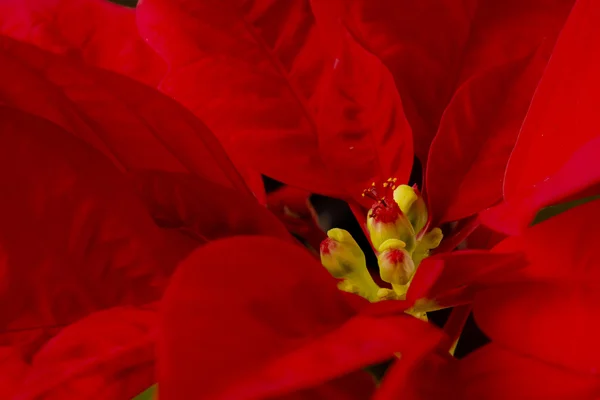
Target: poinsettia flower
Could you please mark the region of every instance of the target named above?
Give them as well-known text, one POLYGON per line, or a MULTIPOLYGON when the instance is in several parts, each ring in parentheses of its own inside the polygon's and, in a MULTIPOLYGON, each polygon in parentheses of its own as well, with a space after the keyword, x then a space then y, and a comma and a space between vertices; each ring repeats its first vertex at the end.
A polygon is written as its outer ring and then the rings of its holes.
POLYGON ((598 35, 600 16, 600 5, 594 1, 578 0, 558 41, 553 55, 536 92, 507 167, 504 183, 504 203, 483 215, 483 222, 498 230, 514 234, 523 230, 533 219, 537 211, 546 206, 559 203, 579 194, 596 195, 600 192, 600 167, 596 159, 600 146, 600 140, 596 128, 595 98, 599 88, 600 80, 595 73, 595 66, 600 65, 600 58, 596 57, 600 42, 598 35))
POLYGON ((519 236, 509 237, 494 248, 492 252, 498 254, 525 253, 527 266, 505 265, 497 270, 494 276, 482 279, 474 285, 474 313, 477 323, 493 342, 458 361, 432 353, 421 358, 418 365, 409 370, 399 363, 391 368, 377 394, 376 399, 389 399, 394 398, 421 399, 454 398, 458 399, 549 398, 553 399, 594 398, 599 388, 598 367, 597 325, 594 320, 599 308, 595 285, 598 261, 593 245, 595 238, 585 227, 600 222, 600 202, 594 201, 570 210, 527 229, 519 236), (425 381, 436 382, 436 385, 422 385, 425 381), (562 239, 556 244, 557 235, 562 239))
POLYGON ((212 242, 198 249, 181 264, 171 282, 162 302, 158 359, 159 398, 178 399, 193 395, 197 397, 248 399, 271 398, 326 398, 327 390, 334 398, 363 399, 374 390, 373 381, 365 380, 355 373, 362 367, 386 360, 398 352, 402 352, 402 362, 407 362, 443 341, 442 333, 433 326, 407 315, 385 316, 363 316, 336 287, 335 282, 317 262, 304 249, 274 238, 255 236, 240 236, 212 242), (363 382, 362 386, 347 385, 352 380, 363 382))

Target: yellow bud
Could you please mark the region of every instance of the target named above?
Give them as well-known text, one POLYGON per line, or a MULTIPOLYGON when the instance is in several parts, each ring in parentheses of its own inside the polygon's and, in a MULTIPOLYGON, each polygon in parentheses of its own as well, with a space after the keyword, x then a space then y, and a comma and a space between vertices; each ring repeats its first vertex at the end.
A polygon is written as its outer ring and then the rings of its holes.
POLYGON ((414 249, 415 243, 415 232, 411 224, 395 202, 390 201, 387 203, 379 203, 373 206, 368 214, 367 221, 367 227, 373 247, 378 251, 381 245, 386 241, 390 239, 397 239, 403 241, 406 245, 406 249, 409 253, 414 249))
POLYGON ((381 279, 386 282, 396 285, 407 285, 410 281, 415 272, 415 266, 410 255, 405 249, 405 243, 396 239, 391 239, 386 241, 381 245, 378 257, 379 266, 381 279))
POLYGON ((320 248, 320 255, 323 266, 336 278, 343 278, 351 274, 356 271, 366 268, 366 260, 363 252, 350 233, 345 230, 335 228, 328 231, 328 238, 322 241, 320 248))
POLYGON ((436 227, 426 234, 423 237, 420 241, 420 243, 421 243, 429 249, 434 249, 438 247, 441 242, 443 238, 443 234, 441 230, 441 229, 436 227))
POLYGON ((424 228, 427 223, 428 217, 428 213, 426 204, 421 194, 415 187, 411 187, 407 185, 400 185, 394 190, 393 195, 395 201, 410 222, 417 234, 424 228))
POLYGON ((397 300, 399 299, 395 291, 391 289, 385 288, 380 288, 377 294, 377 301, 390 300, 397 300))
POLYGON ((336 278, 345 280, 337 286, 342 290, 358 294, 370 300, 375 299, 377 292, 379 288, 373 280, 366 267, 366 260, 363 252, 350 233, 342 229, 335 228, 327 232, 328 238, 321 243, 320 250, 321 261, 324 267, 336 278))
POLYGON ((418 266, 423 259, 429 256, 430 250, 437 248, 443 238, 443 235, 441 229, 436 227, 422 237, 417 243, 414 251, 412 255, 415 265, 418 266))

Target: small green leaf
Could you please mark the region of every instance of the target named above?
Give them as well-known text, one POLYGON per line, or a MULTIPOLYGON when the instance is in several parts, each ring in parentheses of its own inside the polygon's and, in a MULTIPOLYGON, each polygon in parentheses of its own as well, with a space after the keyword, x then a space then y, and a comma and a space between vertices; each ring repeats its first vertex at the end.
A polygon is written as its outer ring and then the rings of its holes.
POLYGON ((539 211, 533 221, 531 225, 535 225, 570 209, 594 200, 600 199, 600 195, 596 195, 588 197, 552 206, 546 207, 539 211))
POLYGON ((157 391, 157 384, 155 384, 143 392, 132 399, 133 400, 153 400, 158 398, 156 393, 157 391))

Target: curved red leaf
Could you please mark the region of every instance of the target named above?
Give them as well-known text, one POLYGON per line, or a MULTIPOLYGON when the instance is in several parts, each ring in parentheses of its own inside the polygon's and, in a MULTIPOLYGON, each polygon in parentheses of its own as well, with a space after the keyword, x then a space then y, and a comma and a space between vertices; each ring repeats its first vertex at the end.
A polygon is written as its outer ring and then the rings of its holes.
POLYGON ((20 352, 17 348, 10 346, 0 346, 0 391, 5 398, 12 399, 14 395, 18 392, 20 384, 26 375, 30 367, 24 360, 20 352))
POLYGON ((471 77, 460 87, 443 115, 438 132, 431 145, 426 171, 426 189, 428 196, 429 209, 434 227, 442 222, 458 220, 475 214, 502 199, 502 182, 507 163, 517 137, 519 129, 529 106, 530 100, 546 63, 548 54, 537 51, 522 59, 517 59, 471 77))
POLYGON ((597 23, 600 19, 600 4, 589 0, 579 0, 572 13, 557 43, 554 53, 536 93, 506 172, 505 197, 509 199, 529 190, 535 185, 556 172, 582 145, 598 136, 598 132, 594 129, 596 118, 595 98, 600 88, 600 79, 595 72, 600 64, 600 57, 594 49, 600 48, 600 36, 596 34, 600 31, 597 23), (536 154, 547 154, 551 157, 530 157, 534 148, 536 154))
POLYGON ((162 293, 164 278, 178 258, 174 252, 182 249, 165 249, 162 236, 128 185, 111 164, 94 150, 55 125, 32 115, 1 106, 0 111, 0 179, 3 189, 0 199, 0 252, 2 260, 2 285, 0 289, 0 301, 7 306, 0 308, 0 329, 3 333, 0 339, 3 343, 19 342, 27 354, 35 353, 37 346, 55 332, 57 326, 68 324, 96 310, 120 304, 133 304, 154 300, 162 293))
POLYGON ((156 87, 166 72, 166 66, 163 60, 143 41, 138 32, 135 19, 135 10, 119 6, 106 0, 3 0, 0 4, 0 33, 7 36, 33 44, 51 52, 81 59, 89 64, 114 71, 156 87))
POLYGON ((164 298, 159 353, 159 387, 161 399, 177 398, 192 391, 200 396, 215 398, 255 399, 281 395, 312 387, 370 364, 385 360, 398 351, 409 350, 416 340, 441 340, 441 333, 432 326, 406 315, 382 317, 354 316, 356 312, 337 289, 335 281, 305 250, 274 238, 254 236, 240 236, 212 242, 193 253, 178 269, 164 298), (198 377, 203 377, 204 383, 200 388, 197 384, 198 377), (244 336, 244 341, 239 340, 240 331, 244 336))
MULTIPOLYGON (((216 132, 231 155, 262 173, 289 184, 323 194, 338 196, 350 195, 360 197, 363 180, 390 173, 406 174, 408 160, 404 160, 398 171, 374 171, 377 147, 370 143, 374 135, 385 142, 387 133, 402 131, 399 103, 389 91, 394 91, 376 59, 353 46, 353 52, 344 54, 343 63, 357 63, 361 70, 373 75, 376 86, 367 88, 359 82, 366 76, 356 76, 353 70, 344 68, 343 75, 334 75, 346 85, 351 83, 353 87, 338 88, 338 83, 329 81, 334 59, 329 53, 337 53, 340 49, 327 49, 328 38, 321 33, 316 23, 308 0, 258 0, 241 3, 233 1, 179 1, 146 0, 138 8, 138 20, 141 30, 156 50, 169 61, 170 72, 160 88, 187 106, 216 132), (339 109, 333 108, 335 125, 324 124, 330 106, 335 108, 343 95, 353 96, 339 109), (339 174, 345 163, 354 171, 366 166, 366 171, 361 171, 360 182, 347 179, 348 173, 339 174), (368 103, 359 97, 367 93, 369 98, 378 100, 376 94, 384 92, 385 103, 368 103), (353 128, 352 136, 343 132, 348 121, 361 121, 362 127, 353 128), (379 108, 384 108, 386 119, 382 126, 372 119, 378 114, 379 108), (352 158, 351 146, 366 153, 352 158), (325 99, 321 93, 321 86, 327 89, 325 99), (343 185, 349 182, 355 186, 347 188, 343 185), (353 62, 346 61, 350 55, 353 62)), ((404 133, 400 142, 408 141, 404 133)))
MULTIPOLYGON (((457 400, 467 400, 544 399, 552 400, 593 399, 597 394, 599 382, 597 377, 576 374, 511 352, 495 344, 489 344, 460 360, 456 365, 457 373, 454 391, 457 400)), ((561 347, 557 342, 556 347, 561 347)))
POLYGON ((574 8, 556 45, 554 53, 542 78, 508 164, 504 184, 504 197, 506 204, 483 220, 491 226, 506 232, 518 233, 526 227, 540 208, 553 204, 600 183, 600 167, 596 160, 600 143, 596 129, 596 96, 600 87, 600 80, 595 72, 600 63, 600 58, 596 49, 600 48, 597 23, 600 19, 600 5, 593 1, 579 0, 574 8))
POLYGON ((307 1, 261 0, 248 2, 212 1, 201 2, 181 0, 176 1, 146 0, 137 7, 138 22, 143 36, 147 37, 150 43, 169 63, 170 71, 160 88, 183 103, 204 121, 219 137, 232 156, 255 167, 260 172, 281 181, 326 194, 340 193, 326 172, 325 166, 318 152, 318 135, 312 113, 315 107, 309 101, 320 80, 323 62, 320 44, 314 28, 314 20, 307 1))
POLYGON ((475 316, 479 325, 495 341, 518 352, 589 374, 597 374, 600 369, 599 359, 600 349, 596 339, 600 327, 593 318, 600 304, 597 283, 600 273, 597 267, 600 263, 600 256, 596 250, 597 238, 589 230, 589 226, 597 226, 600 222, 600 201, 594 201, 570 210, 536 225, 524 232, 523 236, 511 238, 497 246, 498 251, 521 249, 531 264, 517 273, 504 276, 504 284, 492 286, 476 295, 474 307, 475 316), (561 238, 559 244, 555 246, 557 238, 561 238))
POLYGON ((347 0, 338 2, 341 8, 339 14, 358 42, 382 60, 393 75, 413 131, 416 155, 425 163, 431 141, 436 133, 442 114, 457 88, 462 83, 481 72, 527 56, 544 40, 551 44, 562 26, 572 4, 573 0, 539 0, 524 2, 517 0, 499 2, 471 0, 457 1, 427 1, 347 0))
POLYGON ((67 58, 48 53, 34 47, 2 37, 1 49, 0 97, 4 103, 45 118, 59 125, 86 141, 112 159, 115 164, 125 170, 156 169, 178 172, 192 172, 214 182, 239 189, 242 194, 248 190, 216 139, 208 129, 189 112, 172 100, 148 87, 116 74, 85 66, 67 58))
POLYGON ((334 379, 314 388, 306 389, 287 394, 283 396, 278 396, 277 399, 294 400, 333 399, 332 398, 343 400, 362 400, 370 398, 376 389, 373 377, 368 373, 364 371, 359 371, 334 379))
POLYGON ((514 274, 507 274, 504 278, 506 282, 527 280, 556 281, 567 283, 583 283, 599 278, 600 272, 593 266, 599 259, 596 249, 597 237, 589 231, 590 227, 600 224, 600 200, 596 200, 569 210, 529 228, 521 236, 510 237, 499 244, 492 250, 496 252, 520 252, 524 253, 529 263, 527 267, 514 274), (558 239, 560 244, 554 246, 558 239))
POLYGON ((456 384, 456 370, 457 362, 449 353, 441 354, 432 345, 426 351, 421 351, 422 356, 413 360, 409 363, 402 363, 401 360, 394 363, 387 372, 378 390, 372 400, 392 400, 400 398, 404 400, 461 400, 453 386, 456 384))
POLYGON ((475 286, 495 276, 524 267, 524 257, 519 253, 495 253, 479 250, 468 250, 437 255, 426 258, 419 266, 407 293, 407 300, 414 301, 421 299, 434 300, 439 307, 448 307, 458 305, 457 299, 464 300, 463 292, 468 291, 471 295, 475 286))
POLYGON ((185 232, 197 240, 204 241, 242 234, 257 234, 273 236, 278 238, 292 240, 285 227, 276 217, 250 197, 242 195, 234 190, 202 179, 191 174, 146 170, 134 173, 130 176, 132 184, 147 206, 149 211, 159 226, 166 228, 175 228, 185 232))
POLYGON ((35 356, 26 376, 22 381, 15 400, 32 400, 36 399, 55 400, 70 398, 129 400, 155 382, 154 369, 154 348, 156 315, 155 306, 138 308, 134 307, 119 307, 97 312, 65 328, 56 336, 45 344, 35 356))
POLYGON ((520 354, 530 356, 561 367, 567 367, 579 372, 597 376, 600 370, 600 345, 597 340, 600 330, 600 326, 595 319, 600 303, 600 296, 597 285, 591 283, 587 285, 576 285, 559 282, 550 283, 542 282, 527 282, 496 286, 477 293, 474 308, 475 317, 479 326, 493 341, 520 354))
MULTIPOLYGON (((456 74, 461 64, 460 56, 469 34, 470 22, 473 17, 476 1, 407 1, 401 0, 393 2, 382 0, 347 0, 337 2, 338 12, 344 24, 362 46, 381 60, 391 73, 403 102, 407 117, 414 134, 415 153, 422 161, 426 160, 430 143, 434 136, 443 111, 452 94, 455 83, 450 77, 456 74)), ((331 0, 318 0, 324 4, 331 4, 331 0)))
POLYGON ((458 360, 448 355, 430 354, 409 370, 403 370, 398 362, 389 371, 374 398, 378 400, 396 399, 401 398, 407 400, 473 400, 488 399, 492 400, 521 399, 551 400, 594 399, 600 381, 597 377, 574 373, 510 351, 495 343, 491 343, 458 360))
MULTIPOLYGON (((360 196, 365 188, 369 187, 374 180, 382 182, 391 177, 395 177, 401 182, 408 182, 413 161, 412 134, 402 108, 402 104, 391 75, 379 59, 358 45, 342 26, 333 23, 333 31, 340 30, 339 41, 333 40, 331 51, 335 56, 331 70, 325 72, 326 79, 318 90, 320 101, 318 115, 316 120, 319 131, 319 147, 327 166, 347 192, 347 197, 363 200, 360 196)), ((372 201, 368 201, 365 205, 370 208, 372 201)), ((335 37, 337 32, 329 34, 335 37)))

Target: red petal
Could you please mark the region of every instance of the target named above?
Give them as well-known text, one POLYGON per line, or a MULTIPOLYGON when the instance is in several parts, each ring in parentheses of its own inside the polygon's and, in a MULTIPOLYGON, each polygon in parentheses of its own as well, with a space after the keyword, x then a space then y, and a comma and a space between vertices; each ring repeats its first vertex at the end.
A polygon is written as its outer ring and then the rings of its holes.
POLYGON ((600 255, 596 249, 597 238, 587 227, 600 225, 600 201, 594 201, 570 210, 530 228, 520 237, 511 238, 497 246, 497 251, 520 249, 525 252, 530 265, 520 271, 502 277, 506 284, 494 286, 477 294, 474 307, 475 317, 482 328, 493 340, 521 353, 587 373, 596 374, 600 371, 600 346, 596 339, 600 332, 600 326, 595 320, 596 311, 600 304, 597 283, 599 275, 600 255))
POLYGON ((482 222, 494 229, 507 234, 517 235, 522 233, 532 221, 539 210, 544 207, 577 198, 583 198, 600 194, 600 168, 596 167, 597 156, 600 152, 600 137, 588 142, 572 154, 571 158, 554 174, 538 184, 528 193, 524 192, 506 200, 499 205, 483 212, 480 217, 482 222))
POLYGON ((247 163, 260 172, 277 180, 324 194, 340 194, 339 190, 328 174, 318 148, 318 134, 313 114, 316 107, 311 98, 320 80, 323 66, 322 43, 315 31, 313 17, 307 1, 259 0, 241 6, 237 1, 201 2, 186 0, 146 0, 137 7, 137 16, 142 34, 149 42, 169 63, 170 69, 161 89, 184 104, 198 116, 218 135, 228 151, 243 163, 247 163))
MULTIPOLYGON (((432 256, 425 259, 419 266, 407 293, 407 300, 414 301, 421 299, 436 300, 440 306, 447 307, 457 305, 452 303, 452 298, 454 294, 460 295, 461 291, 468 290, 472 286, 491 279, 500 273, 500 275, 512 270, 522 268, 524 264, 523 256, 519 253, 493 253, 486 251, 472 250, 468 251, 460 251, 432 256), (453 294, 449 298, 447 294, 453 294)), ((459 296, 462 301, 463 296, 459 296)))
POLYGON ((475 1, 459 3, 455 1, 411 1, 353 0, 339 2, 345 10, 340 10, 345 24, 364 47, 382 60, 393 76, 404 105, 407 117, 413 130, 415 139, 415 152, 422 161, 426 160, 430 144, 444 109, 454 89, 455 82, 448 78, 456 73, 460 65, 460 54, 468 36, 470 23, 474 9, 475 1))
POLYGON ((381 385, 372 400, 393 400, 401 398, 405 400, 460 400, 455 395, 453 388, 457 363, 455 359, 448 354, 441 355, 434 352, 434 348, 430 346, 427 350, 422 352, 424 356, 405 362, 401 359, 393 364, 387 372, 381 385))
POLYGON ((105 0, 3 0, 0 4, 0 33, 35 45, 52 52, 82 59, 89 64, 114 71, 153 86, 158 84, 166 72, 166 66, 163 60, 143 41, 138 32, 135 19, 135 10, 117 5, 105 0))
POLYGON ((594 128, 596 121, 596 95, 600 89, 600 79, 595 72, 600 64, 600 58, 595 50, 600 47, 597 22, 600 18, 600 4, 593 1, 579 0, 574 8, 556 45, 555 50, 533 99, 532 104, 507 167, 504 188, 504 197, 508 204, 485 220, 493 227, 508 232, 518 232, 528 225, 540 208, 560 201, 578 192, 600 183, 600 168, 596 160, 600 143, 597 132, 594 128), (546 155, 542 157, 531 156, 531 154, 546 155))
POLYGON ((481 249, 486 250, 490 249, 499 243, 506 238, 506 235, 500 233, 488 228, 483 225, 479 225, 467 238, 465 242, 468 249, 481 249))
POLYGON ((407 349, 418 340, 440 340, 441 334, 434 327, 406 315, 383 318, 360 316, 352 318, 355 312, 336 288, 335 282, 319 264, 304 249, 273 238, 241 236, 213 242, 196 251, 179 268, 164 298, 161 345, 159 351, 160 396, 168 400, 193 391, 204 397, 245 399, 270 397, 312 387, 370 364, 385 360, 395 352, 407 349), (201 375, 205 383, 199 387, 196 382, 201 375))
MULTIPOLYGON (((597 378, 573 373, 511 352, 495 344, 489 344, 466 357, 458 363, 458 372, 454 388, 457 400, 477 400, 536 399, 553 400, 592 399, 596 397, 600 382, 597 378)), ((555 343, 555 349, 559 349, 563 343, 555 343)))
POLYGON ((0 346, 0 391, 5 398, 12 399, 18 390, 21 382, 26 375, 30 366, 24 361, 22 356, 16 347, 0 346))
POLYGON ((415 136, 415 152, 422 161, 426 160, 430 143, 437 129, 440 119, 458 84, 487 69, 530 54, 544 39, 551 44, 562 25, 572 4, 572 0, 538 1, 521 2, 517 0, 505 1, 501 3, 474 1, 425 1, 347 0, 338 2, 346 9, 342 13, 346 25, 362 45, 382 60, 394 77, 415 136))
POLYGON ((189 174, 160 171, 142 171, 132 175, 132 182, 137 191, 145 202, 150 212, 159 226, 167 228, 176 228, 184 231, 198 240, 203 241, 241 234, 262 234, 292 240, 285 228, 268 210, 260 205, 252 197, 244 196, 232 189, 210 182, 189 174))
POLYGON ((569 160, 574 152, 587 142, 598 137, 598 132, 594 127, 596 119, 596 95, 600 89, 600 79, 595 72, 600 65, 600 55, 594 50, 600 48, 600 30, 597 23, 600 18, 600 4, 591 0, 578 0, 558 40, 552 57, 537 90, 508 167, 504 191, 507 199, 518 196, 554 173, 569 160), (535 149, 535 154, 544 154, 550 156, 538 157, 531 157, 531 149, 535 149))
POLYGON ((411 156, 400 159, 398 151, 405 155, 411 152, 405 123, 391 78, 377 59, 353 43, 340 62, 359 66, 356 71, 342 64, 332 83, 330 73, 338 48, 327 49, 328 36, 319 31, 308 1, 258 0, 242 5, 233 1, 210 2, 146 0, 137 8, 141 31, 170 64, 170 72, 160 88, 187 106, 218 134, 227 150, 238 160, 266 175, 312 192, 338 196, 350 195, 360 197, 365 181, 381 175, 400 174, 399 178, 407 179, 411 156), (381 165, 377 165, 378 152, 385 143, 395 144, 384 154, 381 165), (352 174, 345 170, 346 164, 353 171, 361 171, 357 179, 348 179, 352 174), (347 94, 355 104, 338 104, 347 94), (361 126, 348 129, 346 121, 359 122, 361 126), (403 132, 392 141, 386 132, 403 132), (372 76, 367 86, 360 81, 372 76), (383 124, 375 119, 385 114, 383 124), (340 81, 347 86, 338 89, 340 81), (377 145, 370 143, 375 137, 377 145), (333 125, 326 118, 333 118, 333 125))
POLYGON ((371 398, 376 388, 375 383, 372 376, 366 372, 362 371, 358 371, 333 380, 314 388, 304 390, 283 396, 284 397, 277 397, 278 400, 325 400, 329 399, 350 400, 362 400, 371 398))
POLYGON ((527 229, 522 236, 508 238, 495 247, 494 252, 524 252, 530 265, 513 274, 507 274, 504 278, 506 282, 524 280, 536 280, 583 283, 598 279, 600 275, 594 265, 600 262, 600 256, 596 249, 597 243, 597 238, 595 234, 589 231, 589 227, 600 225, 600 200, 596 200, 574 208, 527 229))
MULTIPOLYGON (((348 190, 347 196, 361 200, 360 194, 375 181, 384 181, 390 177, 395 177, 401 182, 408 182, 413 161, 412 132, 404 113, 401 101, 394 84, 393 77, 379 59, 361 47, 338 21, 331 21, 327 11, 314 7, 318 24, 326 25, 321 30, 323 38, 333 37, 329 50, 333 55, 329 60, 332 64, 324 71, 324 79, 317 92, 320 100, 317 121, 317 127, 319 131, 319 147, 327 166, 337 179, 338 183, 348 190)), ((368 201, 365 205, 370 208, 372 201, 368 201)))
POLYGON ((595 319, 600 303, 600 295, 596 285, 575 285, 558 282, 554 283, 536 283, 532 282, 497 286, 480 292, 476 296, 474 307, 475 317, 479 326, 495 342, 519 353, 561 366, 565 366, 577 371, 598 376, 600 372, 600 345, 597 338, 600 334, 600 325, 595 319))
POLYGON ((546 63, 547 55, 539 51, 524 58, 514 60, 471 77, 459 88, 442 117, 439 130, 431 145, 426 172, 426 187, 433 227, 442 222, 458 220, 477 213, 502 199, 502 182, 506 166, 520 127, 528 108, 530 100, 546 63))
POLYGON ((118 75, 84 66, 67 58, 50 54, 28 45, 4 38, 1 45, 6 56, 2 56, 0 80, 0 98, 7 104, 43 117, 59 125, 91 144, 113 160, 115 164, 125 170, 154 169, 182 172, 190 171, 209 180, 247 192, 246 187, 225 153, 212 133, 190 113, 172 100, 148 87, 118 75))
POLYGON ((43 328, 67 324, 96 310, 120 304, 129 304, 153 300, 161 294, 164 275, 173 268, 170 263, 178 261, 174 249, 163 248, 163 238, 137 198, 113 166, 94 150, 52 124, 37 117, 7 108, 0 108, 0 183, 6 189, 0 197, 0 232, 3 284, 0 288, 0 301, 7 306, 0 309, 0 331, 27 330, 2 337, 1 342, 20 342, 28 347, 27 352, 36 352, 37 346, 56 330, 43 328))
POLYGON ((593 399, 600 383, 599 378, 576 374, 511 352, 494 343, 479 349, 460 360, 455 360, 448 355, 444 356, 432 354, 410 369, 402 369, 398 362, 389 371, 375 397, 378 400, 396 399, 401 398, 405 400, 482 400, 531 399, 550 400, 593 399))
POLYGON ((15 400, 42 399, 46 400, 71 398, 129 400, 154 383, 154 334, 153 330, 156 320, 156 312, 151 308, 118 307, 95 313, 64 329, 38 352, 15 400))

